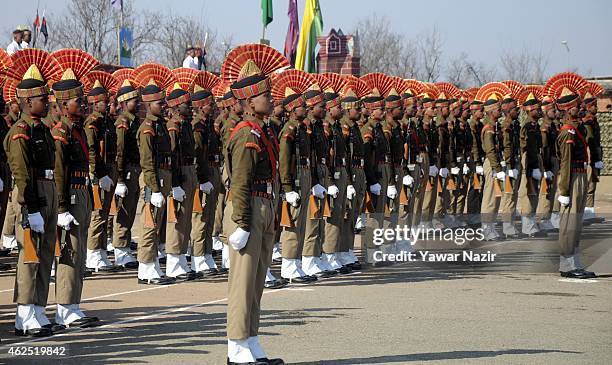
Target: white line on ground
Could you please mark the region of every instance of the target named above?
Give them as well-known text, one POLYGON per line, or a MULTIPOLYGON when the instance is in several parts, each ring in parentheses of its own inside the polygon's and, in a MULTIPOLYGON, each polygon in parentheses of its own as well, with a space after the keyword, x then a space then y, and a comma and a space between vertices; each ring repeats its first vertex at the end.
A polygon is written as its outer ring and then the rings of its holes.
MULTIPOLYGON (((115 327, 122 324, 138 321, 146 319, 151 319, 173 313, 176 313, 195 308, 207 305, 220 303, 228 300, 228 297, 225 298, 187 306, 178 307, 162 312, 149 315, 136 317, 114 322, 98 327, 83 328, 73 331, 69 330, 66 332, 49 337, 35 338, 27 341, 16 343, 6 344, 0 347, 0 349, 16 346, 21 346, 27 344, 48 340, 52 340, 59 337, 63 337, 89 330, 96 330, 115 327)), ((278 293, 279 292, 288 291, 292 288, 280 288, 282 289, 266 290, 262 294, 278 293)), ((171 284, 166 286, 172 286, 171 284)))
POLYGON ((576 283, 595 283, 599 282, 597 280, 589 279, 579 279, 567 278, 564 278, 557 280, 561 282, 576 283))

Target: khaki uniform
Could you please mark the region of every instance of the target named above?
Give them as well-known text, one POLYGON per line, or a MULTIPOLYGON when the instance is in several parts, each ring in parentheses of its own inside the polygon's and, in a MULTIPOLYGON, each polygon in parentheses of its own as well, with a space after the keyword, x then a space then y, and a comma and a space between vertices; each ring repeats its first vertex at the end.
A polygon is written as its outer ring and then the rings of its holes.
POLYGON ((392 180, 397 192, 397 196, 394 200, 389 199, 389 207, 391 215, 389 221, 390 226, 393 227, 397 226, 399 219, 399 214, 401 213, 400 200, 400 196, 404 174, 403 160, 404 150, 404 139, 402 127, 399 122, 389 118, 383 122, 383 127, 385 131, 385 136, 388 138, 391 161, 390 168, 390 173, 392 180))
POLYGON ((520 133, 520 128, 517 121, 512 120, 509 116, 505 116, 502 123, 501 137, 503 152, 503 159, 506 171, 506 177, 503 183, 503 194, 501 202, 501 213, 503 224, 503 233, 507 235, 516 235, 518 232, 514 224, 514 219, 519 193, 519 187, 522 183, 520 176, 512 178, 507 175, 510 170, 517 170, 521 175, 523 170, 520 162, 520 138, 516 138, 520 133), (507 189, 509 180, 512 189, 507 189))
MULTIPOLYGON (((0 208, 0 222, 3 222, 2 236, 16 236, 16 227, 19 223, 21 213, 19 205, 17 202, 17 192, 13 182, 12 175, 8 166, 8 161, 2 177, 4 184, 4 190, 3 194, 6 194, 6 198, 7 200, 6 205, 1 205, 0 207, 7 207, 5 208, 0 208)), ((6 135, 11 126, 15 124, 18 121, 19 117, 10 111, 4 118, 6 128, 3 133, 0 142, 4 141, 6 135)), ((0 202, 5 202, 4 198, 2 195, 0 202)))
POLYGON ((470 151, 471 159, 469 164, 470 168, 470 174, 468 191, 467 195, 466 210, 468 222, 472 224, 480 223, 481 219, 480 214, 480 210, 482 202, 482 196, 483 192, 482 187, 484 183, 482 175, 477 174, 476 169, 477 167, 482 165, 484 158, 484 152, 482 146, 482 138, 481 133, 483 126, 481 122, 473 118, 469 120, 470 132, 473 138, 471 152, 470 151), (474 186, 475 178, 480 182, 480 187, 474 186))
POLYGON ((408 156, 405 156, 408 171, 414 179, 414 195, 409 197, 411 206, 410 211, 412 215, 411 223, 412 227, 416 227, 421 223, 424 200, 429 181, 429 159, 427 135, 421 124, 414 118, 408 121, 405 133, 411 137, 408 143, 408 156))
POLYGON ((436 198, 434 212, 434 220, 444 220, 448 226, 451 222, 446 219, 445 220, 450 197, 447 187, 447 180, 450 178, 454 178, 450 173, 450 168, 454 166, 451 159, 450 142, 450 134, 447 120, 439 117, 436 124, 437 142, 438 169, 447 168, 449 171, 448 177, 444 178, 438 173, 436 184, 434 186, 434 194, 436 198), (441 191, 439 191, 438 184, 441 186, 441 191))
MULTIPOLYGON (((329 141, 326 135, 322 121, 314 120, 310 120, 311 136, 311 148, 312 156, 310 160, 312 165, 311 182, 312 186, 319 184, 326 188, 326 183, 329 173, 327 165, 329 158, 329 141)), ((322 249, 322 245, 325 239, 325 221, 321 218, 310 218, 306 220, 304 244, 302 255, 311 257, 312 256, 317 257, 321 255, 322 249)), ((323 206, 323 200, 315 197, 314 199, 321 209, 323 206)))
POLYGON ((199 197, 204 205, 202 213, 193 213, 192 218, 192 222, 193 226, 191 234, 191 238, 193 246, 193 256, 203 256, 208 254, 212 254, 212 246, 213 228, 215 220, 215 213, 219 199, 223 197, 219 193, 225 190, 221 180, 220 164, 221 162, 221 142, 220 137, 213 124, 196 116, 192 123, 194 134, 198 184, 209 182, 213 185, 213 189, 209 194, 205 194, 197 189, 197 193, 202 195, 199 197))
POLYGON ((310 189, 312 185, 311 174, 311 142, 307 126, 296 120, 289 120, 284 126, 280 134, 279 174, 282 189, 285 193, 293 191, 299 194, 300 198, 298 207, 289 206, 289 211, 294 227, 284 227, 281 233, 280 240, 282 247, 282 256, 286 259, 301 259, 305 233, 306 223, 309 213, 309 203, 310 189))
MULTIPOLYGON (((3 183, 3 190, 0 194, 0 222, 4 223, 7 211, 9 208, 9 199, 12 189, 12 177, 8 163, 8 158, 3 146, 0 146, 0 178, 3 183)), ((0 141, 4 141, 5 138, 9 131, 9 125, 4 123, 0 123, 0 141)), ((12 232, 11 230, 7 230, 6 234, 14 236, 15 218, 11 218, 13 227, 12 232)), ((16 216, 13 212, 13 207, 11 204, 11 215, 16 216)), ((11 221, 5 223, 11 224, 11 221)))
POLYGON ((92 205, 88 158, 89 150, 87 143, 87 138, 82 121, 75 122, 63 117, 61 121, 54 127, 52 133, 55 143, 55 179, 58 196, 58 213, 69 212, 77 221, 78 225, 73 224, 66 234, 66 241, 56 267, 56 300, 58 304, 79 304, 81 299, 83 284, 87 242, 87 234, 91 217, 92 205))
POLYGON ((323 253, 330 254, 340 252, 340 244, 342 228, 344 222, 346 210, 346 189, 348 178, 346 167, 347 163, 347 158, 344 129, 339 121, 335 121, 328 115, 324 123, 324 127, 329 140, 330 154, 328 161, 328 173, 325 185, 327 189, 334 184, 339 190, 338 195, 334 199, 330 194, 326 197, 330 206, 331 216, 326 218, 325 231, 325 237, 322 249, 323 253))
POLYGON ((106 249, 108 234, 106 229, 107 227, 110 207, 114 196, 114 190, 117 180, 116 154, 117 138, 114 124, 105 116, 97 112, 90 114, 85 123, 85 130, 89 151, 89 163, 90 179, 97 185, 97 180, 105 176, 109 176, 113 181, 113 186, 108 193, 100 189, 102 205, 102 209, 95 209, 91 215, 91 221, 88 233, 87 249, 94 250, 106 249))
POLYGON ((117 137, 117 149, 116 153, 117 169, 117 183, 124 183, 127 187, 128 191, 126 197, 121 199, 117 196, 117 203, 118 211, 113 224, 113 247, 118 248, 128 248, 133 234, 132 229, 136 214, 138 202, 140 195, 140 176, 141 172, 140 161, 140 153, 138 148, 137 133, 140 125, 140 121, 138 117, 126 111, 124 111, 117 119, 115 125, 117 137))
POLYGON ((459 169, 459 174, 454 176, 455 179, 456 189, 450 192, 450 197, 449 212, 459 220, 459 224, 464 223, 463 219, 463 215, 465 211, 467 194, 470 183, 471 171, 465 174, 463 168, 467 164, 470 168, 471 158, 471 150, 473 141, 473 137, 468 123, 460 119, 454 119, 451 124, 449 120, 450 149, 450 165, 459 169))
POLYGON ((588 156, 586 140, 574 122, 569 122, 561 129, 556 142, 557 154, 559 161, 558 190, 560 196, 570 196, 570 205, 560 207, 559 246, 562 266, 560 271, 570 271, 580 266, 575 260, 575 255, 579 254, 578 250, 582 228, 582 216, 586 202, 586 173, 585 164, 588 156), (564 262, 569 266, 563 267, 564 262))
MULTIPOLYGON (((44 222, 44 233, 36 235, 38 239, 38 264, 24 264, 24 251, 22 243, 19 243, 20 247, 15 282, 15 287, 13 301, 19 304, 31 304, 46 307, 48 297, 50 276, 53 261, 56 238, 57 210, 57 192, 53 178, 52 171, 55 166, 55 146, 50 131, 41 121, 23 114, 20 119, 12 126, 4 140, 4 149, 8 157, 8 163, 13 174, 16 188, 15 202, 18 203, 19 209, 26 208, 29 214, 40 212, 44 222)), ((23 230, 17 229, 18 236, 23 236, 23 230)), ((24 242, 22 237, 18 237, 18 242, 24 242)))
POLYGON ((182 187, 185 193, 184 200, 181 202, 175 201, 175 207, 176 223, 169 222, 167 228, 166 253, 176 255, 183 255, 187 253, 188 246, 192 229, 192 216, 194 196, 197 183, 195 159, 195 143, 193 130, 190 122, 175 117, 168 121, 167 126, 168 133, 170 137, 172 162, 172 187, 182 187))
MULTIPOLYGON (((137 135, 140 154, 140 164, 142 168, 142 178, 145 189, 149 189, 151 193, 161 192, 167 198, 172 188, 172 172, 171 143, 164 119, 148 113, 140 126, 137 135)), ((143 224, 142 237, 138 245, 138 262, 151 263, 156 261, 158 253, 158 245, 166 239, 164 233, 167 200, 166 199, 160 208, 156 208, 151 205, 155 226, 154 228, 144 228, 145 214, 141 214, 143 224)), ((142 209, 148 209, 146 203, 142 209)), ((145 197, 150 194, 145 193, 145 197)))
POLYGON ((586 132, 585 136, 589 152, 589 165, 587 168, 587 182, 586 205, 587 208, 594 209, 594 204, 596 187, 599 180, 599 170, 594 167, 595 163, 603 159, 602 155, 600 127, 595 116, 588 115, 589 118, 582 123, 583 126, 586 132))
MULTIPOLYGON (((440 157, 437 153, 438 149, 438 135, 434 125, 434 121, 428 118, 423 118, 421 123, 422 133, 426 141, 428 153, 428 164, 430 165, 424 168, 429 172, 429 166, 437 166, 440 165, 438 161, 440 157)), ((421 221, 431 223, 433 218, 437 196, 437 182, 438 176, 428 176, 428 179, 423 200, 421 221)))
POLYGON ((548 180, 548 192, 541 188, 540 191, 536 214, 541 222, 550 220, 553 206, 556 200, 555 196, 556 192, 556 184, 559 166, 556 151, 556 141, 558 133, 558 129, 555 122, 544 118, 541 123, 540 127, 542 144, 542 161, 544 171, 549 171, 553 173, 553 178, 548 180))
POLYGON ((481 218, 483 223, 493 223, 496 219, 500 203, 500 197, 496 197, 495 190, 495 185, 502 185, 495 175, 502 170, 499 156, 501 155, 500 148, 496 135, 496 122, 487 118, 481 134, 482 142, 482 146, 486 157, 483 165, 484 173, 484 183, 482 195, 481 212, 481 218))
POLYGON ((541 132, 537 121, 528 121, 522 126, 520 134, 522 155, 521 160, 522 170, 520 188, 519 186, 520 212, 521 216, 529 219, 523 219, 522 233, 531 234, 540 230, 532 219, 536 211, 538 199, 540 181, 531 177, 533 169, 540 169, 543 175, 541 160, 540 156, 542 143, 541 140, 541 132))
MULTIPOLYGON (((235 229, 235 227, 225 227, 226 216, 230 217, 232 213, 232 205, 227 203, 232 199, 227 194, 230 184, 230 178, 228 168, 224 162, 224 167, 222 172, 221 179, 226 191, 224 195, 224 199, 219 198, 217 205, 217 212, 215 218, 215 225, 220 222, 221 229, 218 236, 223 243, 227 245, 227 238, 235 229)), ((222 141, 224 161, 227 161, 227 144, 230 136, 235 126, 240 120, 240 116, 232 112, 231 112, 221 127, 220 134, 222 141)), ((215 233, 217 230, 215 227, 215 233)))
POLYGON ((227 323, 227 337, 231 340, 242 340, 258 335, 261 297, 267 270, 270 264, 275 231, 275 215, 272 191, 275 175, 278 147, 275 143, 266 138, 262 129, 263 122, 251 116, 255 127, 245 127, 237 130, 227 145, 228 163, 231 182, 230 191, 233 208, 231 219, 235 225, 251 233, 245 247, 239 251, 230 248, 231 267, 228 285, 229 289, 227 323), (268 154, 271 149, 272 155, 268 154))

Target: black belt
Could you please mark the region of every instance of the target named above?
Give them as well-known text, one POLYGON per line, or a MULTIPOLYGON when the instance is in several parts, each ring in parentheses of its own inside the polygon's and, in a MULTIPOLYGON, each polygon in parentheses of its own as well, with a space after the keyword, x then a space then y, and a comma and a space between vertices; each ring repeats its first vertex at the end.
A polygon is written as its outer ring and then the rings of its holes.
POLYGON ((195 165, 196 161, 195 157, 188 157, 183 159, 183 163, 182 166, 191 166, 195 165))
POLYGON ((255 180, 251 186, 251 195, 268 199, 273 199, 273 195, 272 191, 273 187, 273 180, 255 180))

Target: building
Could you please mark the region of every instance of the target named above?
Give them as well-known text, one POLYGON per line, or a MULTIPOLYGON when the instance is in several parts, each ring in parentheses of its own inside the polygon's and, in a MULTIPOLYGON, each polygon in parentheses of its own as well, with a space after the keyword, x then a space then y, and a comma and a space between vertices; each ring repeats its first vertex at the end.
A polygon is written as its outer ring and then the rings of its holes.
POLYGON ((317 73, 332 72, 342 74, 349 74, 359 76, 360 72, 360 55, 358 35, 345 35, 340 28, 336 31, 333 27, 327 36, 318 37, 319 51, 317 55, 317 73))

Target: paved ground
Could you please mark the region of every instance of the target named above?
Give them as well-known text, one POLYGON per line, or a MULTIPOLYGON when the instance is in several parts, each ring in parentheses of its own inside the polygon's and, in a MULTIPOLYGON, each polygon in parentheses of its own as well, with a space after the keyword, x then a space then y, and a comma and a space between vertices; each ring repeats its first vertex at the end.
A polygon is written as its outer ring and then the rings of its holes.
MULTIPOLYGON (((470 247, 481 252, 491 251, 498 254, 496 265, 476 265, 464 263, 442 264, 419 262, 404 263, 324 280, 314 285, 289 287, 265 292, 261 327, 262 343, 270 355, 281 356, 290 364, 396 364, 413 363, 492 364, 612 364, 612 254, 610 250, 612 246, 612 179, 606 178, 598 193, 598 210, 608 212, 608 222, 585 227, 583 242, 585 261, 602 276, 594 280, 578 282, 560 279, 555 272, 556 236, 545 240, 527 240, 480 244, 470 247)), ((31 346, 66 345, 69 356, 45 360, 49 364, 139 364, 225 364, 225 319, 227 286, 225 280, 185 283, 162 287, 137 285, 135 272, 95 276, 86 280, 83 307, 89 314, 101 317, 106 325, 96 328, 70 331, 49 339, 26 342, 12 336, 14 306, 11 302, 14 271, 0 273, 0 363, 21 363, 7 353, 16 344, 31 346)), ((23 363, 42 363, 40 359, 29 357, 23 363)))

